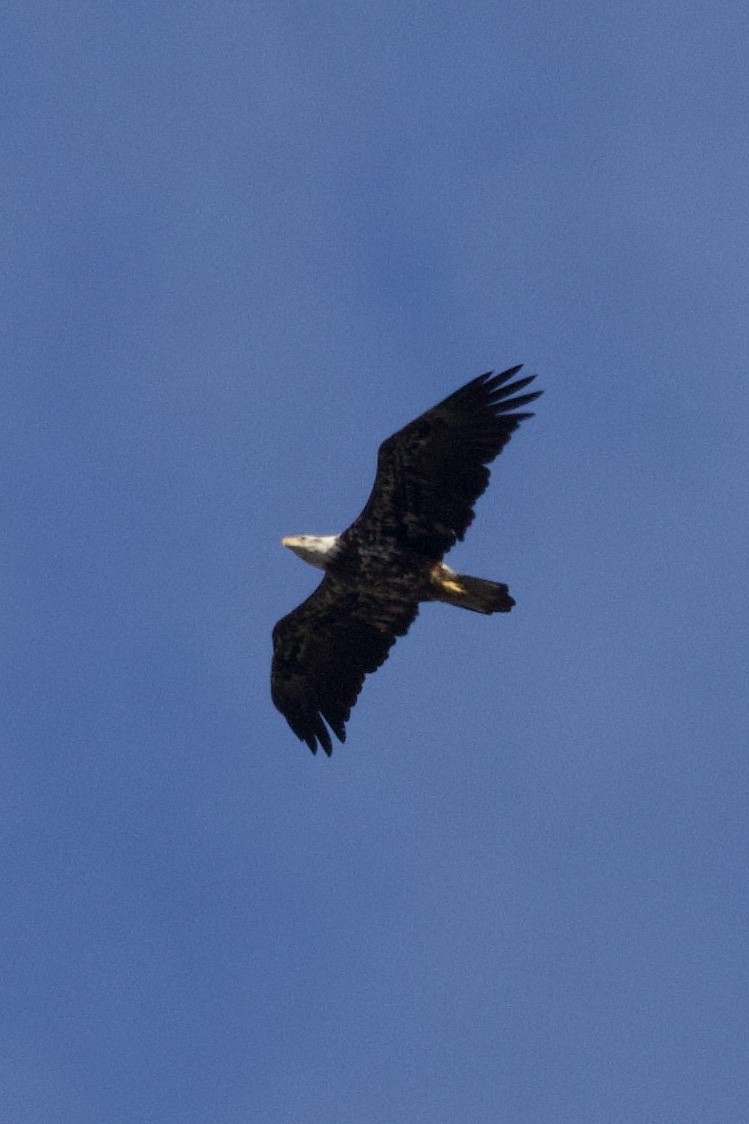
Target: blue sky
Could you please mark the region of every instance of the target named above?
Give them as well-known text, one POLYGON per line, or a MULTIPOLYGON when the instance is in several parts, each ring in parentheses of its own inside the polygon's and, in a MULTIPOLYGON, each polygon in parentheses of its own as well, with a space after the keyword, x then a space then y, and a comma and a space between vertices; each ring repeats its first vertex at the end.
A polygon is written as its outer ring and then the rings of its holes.
POLYGON ((2 461, 3 682, 0 805, 1 1118, 24 1122, 251 1121, 739 1124, 749 1119, 747 931, 747 412, 747 11, 742 4, 216 3, 6 3, 2 20, 2 461), (271 626, 312 590, 318 577, 279 545, 282 534, 342 530, 367 498, 380 440, 470 378, 523 361, 547 393, 499 461, 470 535, 449 560, 468 572, 507 581, 518 603, 513 615, 487 619, 430 605, 365 690, 334 758, 311 757, 273 709, 268 692, 271 626))

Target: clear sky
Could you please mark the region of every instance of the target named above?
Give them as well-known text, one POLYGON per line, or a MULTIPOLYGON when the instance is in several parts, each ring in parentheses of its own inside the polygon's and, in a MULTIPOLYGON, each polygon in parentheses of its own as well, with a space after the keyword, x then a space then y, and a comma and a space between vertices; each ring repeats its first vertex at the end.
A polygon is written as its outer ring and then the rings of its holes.
POLYGON ((0 736, 0 1118, 13 1124, 316 1122, 339 1124, 744 1124, 749 1118, 747 823, 749 719, 747 385, 749 114, 746 3, 436 3, 8 2, 3 7, 0 190, 3 679, 0 736), (268 689, 272 624, 312 591, 319 576, 279 545, 283 534, 342 530, 367 498, 380 440, 476 374, 522 362, 546 393, 498 462, 468 539, 449 558, 461 570, 509 582, 518 608, 493 619, 429 605, 358 701, 346 745, 314 759, 272 707, 268 689))

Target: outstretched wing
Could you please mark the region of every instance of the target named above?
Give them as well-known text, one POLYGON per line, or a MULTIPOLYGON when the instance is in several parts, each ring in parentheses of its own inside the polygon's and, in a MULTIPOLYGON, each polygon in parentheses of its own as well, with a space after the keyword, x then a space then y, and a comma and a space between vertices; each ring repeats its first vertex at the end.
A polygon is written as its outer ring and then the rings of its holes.
POLYGON ((463 538, 473 519, 473 505, 486 488, 490 474, 487 467, 502 450, 519 424, 533 413, 519 411, 543 392, 519 393, 533 381, 534 375, 511 381, 522 368, 518 365, 500 374, 489 372, 478 377, 387 439, 379 448, 377 472, 373 490, 362 512, 344 535, 395 540, 400 545, 437 559, 463 538))
POLYGON ((295 734, 316 754, 319 743, 327 755, 332 754, 332 742, 326 723, 341 742, 346 740, 345 724, 360 692, 365 676, 380 667, 397 637, 405 634, 418 612, 418 603, 396 587, 380 594, 351 583, 345 584, 329 573, 310 597, 276 624, 273 633, 274 652, 271 675, 271 693, 274 704, 284 716, 295 734))

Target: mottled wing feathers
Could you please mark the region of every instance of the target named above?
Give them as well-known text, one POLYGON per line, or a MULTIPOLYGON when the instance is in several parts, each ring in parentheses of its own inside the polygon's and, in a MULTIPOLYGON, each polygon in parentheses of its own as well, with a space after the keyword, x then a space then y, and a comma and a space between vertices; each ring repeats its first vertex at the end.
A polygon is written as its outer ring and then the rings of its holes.
POLYGON ((518 365, 500 374, 484 373, 388 438, 379 448, 377 472, 373 490, 360 516, 346 534, 389 539, 437 559, 463 538, 473 519, 473 506, 489 482, 488 466, 500 453, 521 421, 533 415, 521 410, 543 392, 519 393, 533 381, 534 375, 510 381, 522 368, 518 365))
POLYGON ((319 744, 329 756, 332 752, 332 742, 327 725, 341 742, 345 741, 345 724, 362 687, 365 676, 380 667, 397 637, 405 633, 417 614, 419 604, 398 597, 397 591, 390 595, 379 594, 326 575, 317 590, 297 608, 278 622, 273 631, 274 652, 271 680, 271 692, 274 704, 286 718, 292 730, 315 754, 319 744))

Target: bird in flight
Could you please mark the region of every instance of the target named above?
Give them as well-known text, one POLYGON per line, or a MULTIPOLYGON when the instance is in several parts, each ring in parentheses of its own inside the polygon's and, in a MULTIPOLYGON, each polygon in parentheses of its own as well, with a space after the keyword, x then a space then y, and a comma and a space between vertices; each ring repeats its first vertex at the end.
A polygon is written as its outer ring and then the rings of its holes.
POLYGON ((296 736, 316 754, 319 745, 329 757, 332 752, 331 730, 342 743, 346 737, 345 726, 366 677, 382 665, 396 639, 407 632, 423 601, 438 601, 484 614, 510 611, 515 603, 505 584, 455 573, 441 559, 463 537, 474 518, 473 506, 489 484, 489 464, 498 456, 521 421, 534 415, 523 409, 543 392, 521 393, 536 376, 516 378, 521 365, 500 373, 483 373, 384 441, 379 449, 375 484, 362 512, 347 530, 335 536, 299 535, 281 541, 301 559, 326 572, 314 594, 277 623, 273 631, 271 697, 296 736))

